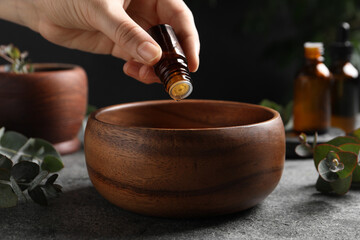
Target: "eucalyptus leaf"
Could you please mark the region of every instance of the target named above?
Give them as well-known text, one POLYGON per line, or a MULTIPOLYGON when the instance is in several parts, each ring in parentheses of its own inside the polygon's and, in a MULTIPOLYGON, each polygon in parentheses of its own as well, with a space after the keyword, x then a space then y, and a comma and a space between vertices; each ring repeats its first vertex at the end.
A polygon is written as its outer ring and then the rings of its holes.
POLYGON ((28 193, 32 200, 37 203, 44 206, 48 205, 48 202, 46 197, 43 191, 40 186, 38 186, 31 190, 28 190, 28 193))
POLYGON ((58 174, 54 174, 48 178, 46 182, 46 184, 53 184, 56 180, 58 178, 58 174))
POLYGON ((320 162, 318 165, 318 171, 320 175, 325 181, 332 182, 337 180, 338 178, 339 180, 339 176, 335 170, 338 165, 339 164, 342 164, 342 167, 344 167, 342 163, 339 163, 340 162, 340 158, 339 157, 335 152, 331 151, 330 151, 324 159, 320 161, 320 162), (335 162, 338 163, 337 165, 336 166, 335 162))
POLYGON ((43 148, 43 151, 38 153, 37 153, 36 157, 42 159, 47 156, 51 156, 55 157, 59 159, 61 159, 61 157, 60 155, 51 143, 45 140, 37 138, 35 138, 34 147, 37 149, 43 148))
POLYGON ((314 161, 316 169, 318 169, 318 164, 319 166, 320 161, 324 159, 330 151, 334 151, 335 153, 341 151, 341 149, 335 146, 327 144, 319 144, 315 147, 314 152, 314 161))
POLYGON ((352 179, 352 175, 351 175, 346 178, 342 179, 339 178, 339 179, 335 181, 330 183, 330 185, 335 193, 340 194, 338 195, 343 195, 347 193, 351 186, 352 179))
POLYGON ((13 165, 12 161, 8 158, 5 156, 0 154, 0 168, 6 169, 10 171, 13 165))
POLYGON ((360 150, 360 144, 352 143, 345 143, 347 144, 343 144, 339 146, 340 149, 344 151, 348 151, 353 153, 357 155, 358 157, 360 150))
POLYGON ((339 157, 341 162, 344 166, 343 170, 338 171, 337 174, 338 174, 340 179, 342 179, 346 178, 351 175, 355 169, 355 168, 357 165, 357 155, 351 152, 349 152, 341 151, 337 153, 339 157))
POLYGON ((0 183, 0 208, 7 208, 16 206, 18 202, 18 198, 16 194, 14 193, 10 185, 0 183))
POLYGON ((9 54, 11 58, 16 59, 20 58, 21 53, 19 49, 16 47, 12 47, 8 53, 9 54))
POLYGON ((355 137, 349 136, 339 136, 341 137, 337 137, 327 142, 327 144, 335 146, 339 146, 347 143, 352 143, 359 144, 360 142, 360 140, 355 137))
POLYGON ((53 184, 54 188, 56 189, 58 193, 61 193, 62 191, 62 186, 58 184, 53 184))
POLYGON ((320 192, 324 193, 328 193, 332 192, 332 188, 330 184, 330 182, 326 181, 320 176, 319 176, 316 183, 316 189, 320 192))
POLYGON ((58 197, 60 193, 59 192, 56 187, 53 186, 55 185, 50 184, 46 184, 44 188, 44 189, 46 193, 49 197, 58 197))
POLYGON ((30 182, 31 181, 39 174, 40 170, 39 165, 38 165, 35 163, 27 161, 23 161, 14 165, 11 171, 11 175, 15 178, 16 181, 23 180, 26 182, 30 182))
POLYGON ((11 174, 9 170, 4 168, 0 168, 0 180, 2 180, 9 181, 10 179, 11 174))
POLYGON ((21 134, 16 132, 10 131, 6 131, 3 135, 0 141, 0 147, 10 149, 16 152, 18 150, 27 142, 28 138, 21 134))
POLYGON ((284 124, 288 123, 291 118, 293 111, 293 101, 290 101, 290 103, 289 101, 283 110, 283 116, 284 124))
POLYGON ((352 176, 353 176, 352 181, 356 183, 360 183, 360 166, 358 165, 357 165, 354 170, 352 176))
POLYGON ((307 143, 307 135, 305 133, 301 133, 299 136, 299 139, 301 143, 307 143))
POLYGON ((41 167, 42 169, 47 171, 51 173, 60 171, 64 166, 60 159, 56 157, 52 156, 46 156, 43 161, 41 165, 41 167))
POLYGON ((359 128, 355 130, 350 134, 350 135, 359 139, 360 139, 360 128, 359 128))
POLYGON ((295 147, 295 150, 296 154, 300 156, 301 157, 311 157, 313 155, 313 151, 312 147, 308 144, 307 143, 303 143, 298 145, 295 147))
POLYGON ((24 192, 26 190, 30 197, 37 203, 43 205, 47 205, 47 201, 46 196, 58 196, 61 192, 61 186, 54 183, 59 175, 55 174, 47 179, 49 172, 56 172, 62 169, 64 166, 61 160, 60 155, 50 143, 44 140, 36 138, 28 138, 18 133, 10 131, 6 132, 4 128, 0 128, 0 185, 2 183, 1 194, 7 194, 9 198, 0 199, 0 207, 12 206, 16 205, 18 201, 27 201, 24 192), (15 202, 8 203, 11 198, 17 199, 15 202), (46 180, 45 184, 41 183, 46 180))

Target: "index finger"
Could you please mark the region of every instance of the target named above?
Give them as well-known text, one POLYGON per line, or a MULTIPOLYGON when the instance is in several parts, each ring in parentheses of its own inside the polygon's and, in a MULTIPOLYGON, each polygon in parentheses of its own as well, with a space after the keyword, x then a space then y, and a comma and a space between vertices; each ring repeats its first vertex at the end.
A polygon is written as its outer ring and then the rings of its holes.
POLYGON ((172 26, 184 51, 186 57, 188 61, 188 66, 190 71, 194 72, 198 69, 199 65, 199 57, 200 45, 199 36, 195 24, 193 15, 191 11, 187 6, 182 0, 158 0, 157 10, 160 22, 162 23, 166 23, 172 26))

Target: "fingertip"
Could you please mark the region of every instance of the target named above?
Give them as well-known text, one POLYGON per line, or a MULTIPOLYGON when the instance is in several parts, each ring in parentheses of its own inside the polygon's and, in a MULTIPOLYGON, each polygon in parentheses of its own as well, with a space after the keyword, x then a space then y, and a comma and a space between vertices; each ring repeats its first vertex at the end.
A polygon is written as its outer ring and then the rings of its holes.
POLYGON ((139 73, 139 79, 143 82, 148 84, 155 83, 161 83, 160 79, 157 77, 152 67, 145 65, 144 65, 140 68, 139 73))
POLYGON ((154 72, 152 67, 143 64, 133 60, 126 62, 123 67, 123 70, 125 74, 137 80, 146 84, 156 83, 160 83, 159 79, 154 72))
POLYGON ((134 78, 138 78, 139 76, 139 71, 141 67, 141 64, 137 62, 133 61, 129 61, 124 64, 123 69, 124 73, 129 76, 134 78))
POLYGON ((195 55, 191 60, 189 59, 188 63, 188 67, 190 72, 197 72, 198 68, 199 68, 200 60, 198 55, 195 55))

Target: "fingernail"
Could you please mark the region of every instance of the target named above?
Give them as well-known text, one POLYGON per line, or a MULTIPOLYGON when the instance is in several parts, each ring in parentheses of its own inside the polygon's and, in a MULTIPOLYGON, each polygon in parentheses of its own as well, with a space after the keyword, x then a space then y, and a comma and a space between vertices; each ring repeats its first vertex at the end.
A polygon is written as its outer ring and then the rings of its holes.
POLYGON ((124 72, 128 75, 129 75, 133 77, 137 77, 139 74, 140 66, 137 64, 125 64, 124 67, 124 72))
POLYGON ((137 49, 137 52, 142 59, 146 62, 150 64, 160 55, 160 51, 159 47, 149 42, 143 42, 145 43, 140 44, 137 49))

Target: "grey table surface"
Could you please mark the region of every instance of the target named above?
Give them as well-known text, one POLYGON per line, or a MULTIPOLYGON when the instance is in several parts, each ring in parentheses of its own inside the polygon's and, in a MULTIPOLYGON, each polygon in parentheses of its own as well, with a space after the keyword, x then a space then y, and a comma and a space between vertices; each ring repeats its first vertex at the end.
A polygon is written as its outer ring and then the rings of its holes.
POLYGON ((203 219, 196 219, 178 220, 148 217, 128 212, 113 205, 99 195, 88 178, 83 150, 63 157, 65 167, 60 174, 60 179, 64 192, 60 198, 53 199, 48 207, 42 207, 30 202, 7 209, 0 209, 0 239, 146 239, 360 239, 360 190, 352 190, 345 195, 340 197, 322 195, 317 192, 314 186, 317 176, 312 160, 286 160, 283 174, 280 182, 276 189, 260 204, 248 210, 230 215, 203 219))

